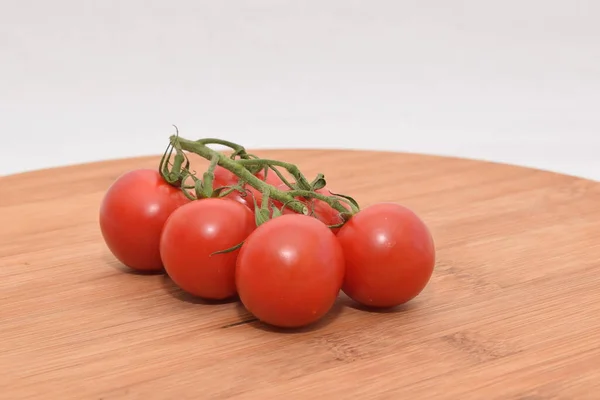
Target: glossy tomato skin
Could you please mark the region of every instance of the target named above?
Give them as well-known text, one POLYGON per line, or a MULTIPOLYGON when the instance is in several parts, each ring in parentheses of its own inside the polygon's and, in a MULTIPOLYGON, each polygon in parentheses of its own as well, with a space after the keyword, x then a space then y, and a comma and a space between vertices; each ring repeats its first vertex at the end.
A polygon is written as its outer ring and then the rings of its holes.
POLYGON ((248 311, 260 320, 271 325, 284 328, 295 328, 312 324, 324 316, 332 307, 340 291, 344 274, 344 260, 341 247, 333 233, 323 224, 314 218, 298 214, 290 214, 277 217, 259 226, 247 239, 241 249, 238 257, 236 271, 236 282, 240 299, 248 311))
POLYGON ((162 177, 158 171, 149 169, 140 169, 128 172, 119 177, 108 189, 100 205, 99 221, 101 232, 107 246, 114 256, 122 263, 132 269, 140 271, 159 271, 163 268, 159 252, 159 244, 161 232, 165 222, 172 212, 179 207, 190 202, 181 190, 168 184, 162 177))
POLYGON ((169 217, 165 224, 160 243, 160 251, 165 270, 174 283, 184 291, 201 298, 215 300, 221 300, 236 296, 235 280, 235 265, 239 249, 227 253, 210 255, 215 252, 232 248, 245 240, 256 227, 253 213, 242 204, 225 199, 211 198, 194 201, 178 209, 169 217))
POLYGON ((343 249, 346 262, 346 272, 342 291, 352 299, 366 306, 386 308, 403 304, 420 294, 431 278, 435 263, 435 249, 433 239, 427 227, 419 217, 406 207, 391 203, 379 203, 363 209, 347 221, 336 235, 343 249))

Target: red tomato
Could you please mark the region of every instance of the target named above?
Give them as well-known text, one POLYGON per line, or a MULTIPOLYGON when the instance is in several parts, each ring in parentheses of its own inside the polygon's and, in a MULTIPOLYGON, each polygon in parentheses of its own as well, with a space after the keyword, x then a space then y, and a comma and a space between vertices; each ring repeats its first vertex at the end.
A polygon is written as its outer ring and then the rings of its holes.
POLYGON ((189 202, 181 190, 168 184, 162 177, 158 171, 149 169, 141 169, 128 172, 118 178, 109 188, 101 202, 99 220, 102 235, 110 251, 121 263, 135 270, 146 271, 159 271, 163 268, 159 252, 159 244, 162 228, 169 215, 177 208, 189 202))
POLYGON ((333 233, 323 224, 314 218, 298 214, 288 214, 271 220, 259 226, 247 239, 242 246, 238 257, 236 271, 236 284, 241 301, 248 311, 260 320, 268 324, 286 328, 299 327, 311 324, 323 317, 332 307, 339 293, 343 281, 344 269, 344 260, 341 247, 333 233))
POLYGON ((239 249, 227 253, 217 254, 212 253, 231 248, 243 242, 256 227, 253 213, 246 207, 239 203, 224 199, 210 198, 195 201, 177 209, 169 218, 165 224, 160 243, 160 251, 166 272, 176 285, 190 294, 207 299, 222 300, 236 295, 235 278, 235 265, 239 249))
MULTIPOLYGON (((318 219, 326 225, 330 226, 339 224, 343 222, 343 218, 341 217, 340 212, 333 208, 324 201, 318 199, 310 198, 309 199, 297 197, 296 199, 300 201, 308 208, 310 215, 318 219)), ((317 193, 327 196, 331 196, 332 192, 326 187, 316 190, 317 193)), ((291 189, 286 185, 281 183, 277 188, 282 191, 288 191, 291 189)), ((287 206, 283 210, 283 214, 291 214, 296 212, 287 206)), ((275 200, 274 204, 279 208, 283 207, 281 203, 275 200)), ((350 206, 343 202, 341 202, 346 209, 350 210, 350 206)), ((340 228, 332 228, 332 233, 337 233, 340 228)))
POLYGON ((379 203, 363 209, 349 219, 340 230, 337 237, 343 249, 346 263, 346 273, 342 290, 352 299, 364 305, 374 307, 393 307, 404 303, 416 297, 426 286, 432 275, 435 262, 435 249, 432 237, 428 229, 421 219, 409 209, 394 203, 379 203))

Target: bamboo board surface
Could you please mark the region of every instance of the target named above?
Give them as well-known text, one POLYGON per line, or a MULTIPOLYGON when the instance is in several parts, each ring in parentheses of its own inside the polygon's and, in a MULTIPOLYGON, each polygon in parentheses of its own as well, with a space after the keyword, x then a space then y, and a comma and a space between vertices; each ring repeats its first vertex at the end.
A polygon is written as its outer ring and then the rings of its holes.
POLYGON ((126 271, 109 253, 101 237, 97 221, 99 204, 105 190, 122 173, 133 168, 157 166, 158 157, 118 160, 0 177, 0 399, 31 399, 314 399, 598 399, 600 387, 600 183, 531 169, 477 161, 404 154, 340 151, 261 151, 258 155, 296 162, 309 177, 323 171, 334 191, 351 194, 364 206, 375 202, 395 201, 414 209, 428 224, 436 242, 437 264, 430 284, 415 300, 391 312, 369 312, 359 309, 343 295, 325 320, 309 329, 289 332, 274 331, 253 320, 238 302, 207 304, 184 295, 163 275, 140 275, 126 271))

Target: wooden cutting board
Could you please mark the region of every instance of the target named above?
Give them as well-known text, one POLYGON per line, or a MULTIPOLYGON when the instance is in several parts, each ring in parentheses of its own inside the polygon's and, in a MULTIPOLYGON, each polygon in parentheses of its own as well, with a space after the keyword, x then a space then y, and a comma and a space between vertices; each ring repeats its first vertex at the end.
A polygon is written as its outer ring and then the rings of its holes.
POLYGON ((404 154, 340 151, 262 151, 258 155, 296 162, 309 177, 323 171, 334 190, 353 195, 364 206, 376 202, 395 201, 414 209, 430 227, 436 241, 438 262, 431 283, 417 299, 391 312, 369 312, 358 308, 343 295, 324 321, 306 330, 284 332, 270 329, 253 320, 239 303, 209 304, 190 298, 175 288, 165 275, 138 275, 122 268, 103 244, 97 222, 99 203, 105 190, 122 173, 132 168, 157 166, 157 157, 113 161, 46 170, 0 178, 0 399, 105 399, 504 399, 598 399, 600 386, 600 183, 541 171, 478 161, 404 154))

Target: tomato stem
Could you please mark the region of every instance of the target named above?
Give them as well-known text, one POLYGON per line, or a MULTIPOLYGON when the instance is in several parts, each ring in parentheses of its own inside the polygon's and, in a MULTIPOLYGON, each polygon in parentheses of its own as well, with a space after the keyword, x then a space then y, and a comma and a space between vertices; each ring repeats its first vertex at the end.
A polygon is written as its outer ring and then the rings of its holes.
POLYGON ((214 172, 216 167, 218 163, 219 158, 217 154, 214 154, 210 160, 210 164, 208 169, 203 175, 203 193, 206 198, 212 197, 214 189, 213 184, 215 176, 214 172))
POLYGON ((340 203, 343 202, 347 204, 351 207, 353 213, 360 211, 357 205, 343 197, 337 199, 336 196, 327 196, 317 192, 309 190, 292 190, 288 192, 295 197, 297 196, 307 198, 312 198, 320 200, 326 202, 333 208, 344 213, 348 213, 348 210, 340 203))
MULTIPOLYGON (((300 189, 307 190, 311 190, 312 188, 310 184, 305 177, 300 171, 297 166, 289 163, 277 160, 263 159, 246 159, 236 161, 243 166, 249 166, 258 165, 263 167, 267 167, 278 166, 283 168, 287 170, 294 178, 296 182, 296 186, 300 189)), ((272 168, 277 174, 277 169, 272 168)), ((287 186, 293 187, 291 184, 287 186)), ((280 172, 279 177, 281 178, 280 172)))
MULTIPOLYGON (((171 149, 166 151, 161 162, 161 169, 166 165, 165 157, 168 159, 174 147, 176 153, 174 167, 169 174, 169 182, 177 175, 181 183, 182 170, 181 165, 187 157, 181 158, 185 151, 197 154, 211 162, 209 169, 204 174, 203 180, 194 179, 196 186, 196 192, 204 197, 212 197, 213 191, 214 170, 217 165, 223 167, 237 176, 241 182, 247 184, 263 194, 263 202, 257 216, 257 220, 269 219, 269 199, 275 200, 298 213, 308 215, 310 210, 301 202, 296 200, 296 197, 312 198, 326 202, 330 207, 340 212, 344 220, 359 211, 359 206, 351 197, 335 194, 328 196, 315 191, 324 187, 326 183, 324 175, 320 174, 310 183, 296 165, 278 160, 262 159, 247 153, 244 147, 238 144, 224 140, 213 138, 200 139, 195 141, 182 138, 177 134, 170 137, 170 145, 171 149), (253 175, 263 168, 267 174, 269 169, 273 170, 279 177, 291 190, 287 191, 280 190, 253 175), (234 151, 230 157, 207 146, 211 144, 227 146, 234 151), (295 180, 292 185, 276 167, 284 168, 295 180), (349 204, 349 210, 343 203, 349 204)), ((183 169, 183 175, 187 171, 187 166, 183 169)), ((163 176, 168 174, 163 172, 163 176)))
POLYGON ((256 223, 257 227, 266 222, 271 218, 271 214, 269 206, 270 192, 270 187, 268 187, 263 190, 262 195, 262 202, 260 208, 258 208, 255 201, 255 207, 256 211, 255 213, 256 223))
MULTIPOLYGON (((286 192, 278 190, 260 179, 239 162, 243 160, 234 160, 224 154, 210 148, 204 143, 221 144, 225 141, 218 141, 214 139, 205 139, 197 141, 192 141, 173 135, 170 139, 172 146, 176 149, 194 153, 208 160, 212 160, 214 156, 218 158, 217 163, 220 166, 228 170, 234 174, 249 185, 261 192, 268 188, 270 191, 270 197, 283 203, 291 202, 294 198, 286 192)), ((296 212, 306 214, 305 208, 302 204, 294 203, 289 206, 296 212)), ((235 152, 240 149, 234 149, 235 152)))
MULTIPOLYGON (((239 157, 242 159, 246 159, 259 158, 247 153, 244 147, 236 143, 221 139, 215 138, 204 138, 196 141, 196 143, 206 146, 213 144, 214 145, 221 145, 229 148, 233 151, 229 158, 233 160, 237 157, 239 157)), ((258 172, 261 168, 251 169, 251 171, 253 174, 258 172)))

